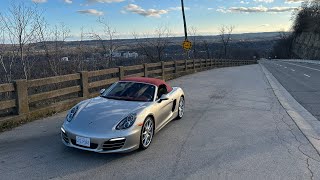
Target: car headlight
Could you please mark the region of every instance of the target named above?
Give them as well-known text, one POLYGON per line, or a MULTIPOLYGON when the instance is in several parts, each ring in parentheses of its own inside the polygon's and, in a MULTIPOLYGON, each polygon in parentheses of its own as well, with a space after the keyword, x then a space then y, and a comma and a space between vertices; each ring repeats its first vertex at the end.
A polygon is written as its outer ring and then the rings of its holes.
POLYGON ((137 115, 134 113, 132 114, 131 114, 126 117, 120 121, 116 127, 117 130, 121 130, 130 128, 134 123, 136 119, 137 115))
POLYGON ((72 121, 79 108, 79 106, 76 106, 72 108, 67 115, 66 118, 67 121, 70 122, 72 121))

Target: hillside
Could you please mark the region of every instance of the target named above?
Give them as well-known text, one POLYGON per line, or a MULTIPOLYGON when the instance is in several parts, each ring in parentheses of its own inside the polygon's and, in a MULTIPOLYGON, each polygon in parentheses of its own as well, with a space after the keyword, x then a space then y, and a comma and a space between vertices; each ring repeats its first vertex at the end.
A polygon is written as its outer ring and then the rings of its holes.
POLYGON ((297 57, 304 59, 320 59, 320 1, 313 1, 308 3, 304 3, 301 9, 297 14, 295 20, 293 28, 294 29, 293 36, 292 49, 292 53, 297 57))

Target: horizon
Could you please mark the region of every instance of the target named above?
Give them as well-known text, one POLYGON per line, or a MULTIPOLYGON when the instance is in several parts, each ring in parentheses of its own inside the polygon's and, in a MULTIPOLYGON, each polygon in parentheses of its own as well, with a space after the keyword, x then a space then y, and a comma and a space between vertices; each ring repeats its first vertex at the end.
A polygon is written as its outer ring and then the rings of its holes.
MULTIPOLYGON (((287 33, 289 32, 281 31, 276 31, 272 32, 258 32, 240 33, 235 33, 231 34, 231 38, 233 36, 241 35, 252 34, 266 34, 271 33, 269 34, 275 33, 279 33, 283 32, 287 33)), ((206 37, 210 36, 215 37, 219 36, 219 34, 214 34, 210 35, 195 35, 197 36, 188 35, 188 37, 206 37)), ((113 39, 113 41, 122 40, 134 40, 133 36, 132 38, 119 38, 113 39)), ((87 38, 89 39, 84 39, 81 41, 101 41, 97 39, 87 38)), ((179 35, 181 36, 168 36, 168 38, 184 38, 184 35, 179 35)), ((82 40, 78 40, 68 39, 64 42, 79 42, 82 40)), ((151 39, 156 38, 158 37, 139 37, 136 39, 151 39)), ((10 43, 2 44, 0 42, 0 45, 10 45, 10 43)), ((44 41, 47 42, 55 42, 52 40, 48 40, 50 41, 44 41)), ((34 44, 40 43, 43 41, 38 41, 40 42, 35 42, 34 44)), ((110 41, 107 39, 103 39, 103 41, 110 41)), ((248 39, 250 39, 249 37, 248 39)), ((32 42, 31 44, 33 44, 32 42)))

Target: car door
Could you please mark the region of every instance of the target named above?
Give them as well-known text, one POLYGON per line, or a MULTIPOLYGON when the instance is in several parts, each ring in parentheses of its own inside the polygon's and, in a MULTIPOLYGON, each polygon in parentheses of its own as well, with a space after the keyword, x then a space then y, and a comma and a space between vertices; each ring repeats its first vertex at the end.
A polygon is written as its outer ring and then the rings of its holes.
POLYGON ((168 94, 168 93, 167 89, 165 85, 160 85, 158 89, 156 101, 157 102, 156 107, 156 111, 155 113, 157 117, 157 126, 158 128, 162 128, 162 127, 167 121, 171 116, 172 114, 173 99, 169 98, 170 99, 161 101, 160 98, 163 94, 168 94))

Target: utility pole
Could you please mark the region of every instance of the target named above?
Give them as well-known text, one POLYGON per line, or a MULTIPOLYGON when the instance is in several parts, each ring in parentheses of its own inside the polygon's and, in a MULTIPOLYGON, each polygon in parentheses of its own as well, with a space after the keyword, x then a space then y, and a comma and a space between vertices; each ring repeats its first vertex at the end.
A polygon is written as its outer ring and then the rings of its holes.
POLYGON ((187 27, 185 15, 184 4, 184 0, 181 0, 182 12, 183 18, 184 26, 185 40, 188 40, 187 27))
POLYGON ((188 40, 187 27, 185 15, 184 2, 184 0, 181 0, 181 6, 183 18, 184 25, 184 29, 185 39, 182 45, 184 49, 185 49, 187 54, 189 54, 189 52, 192 47, 192 43, 188 40))

